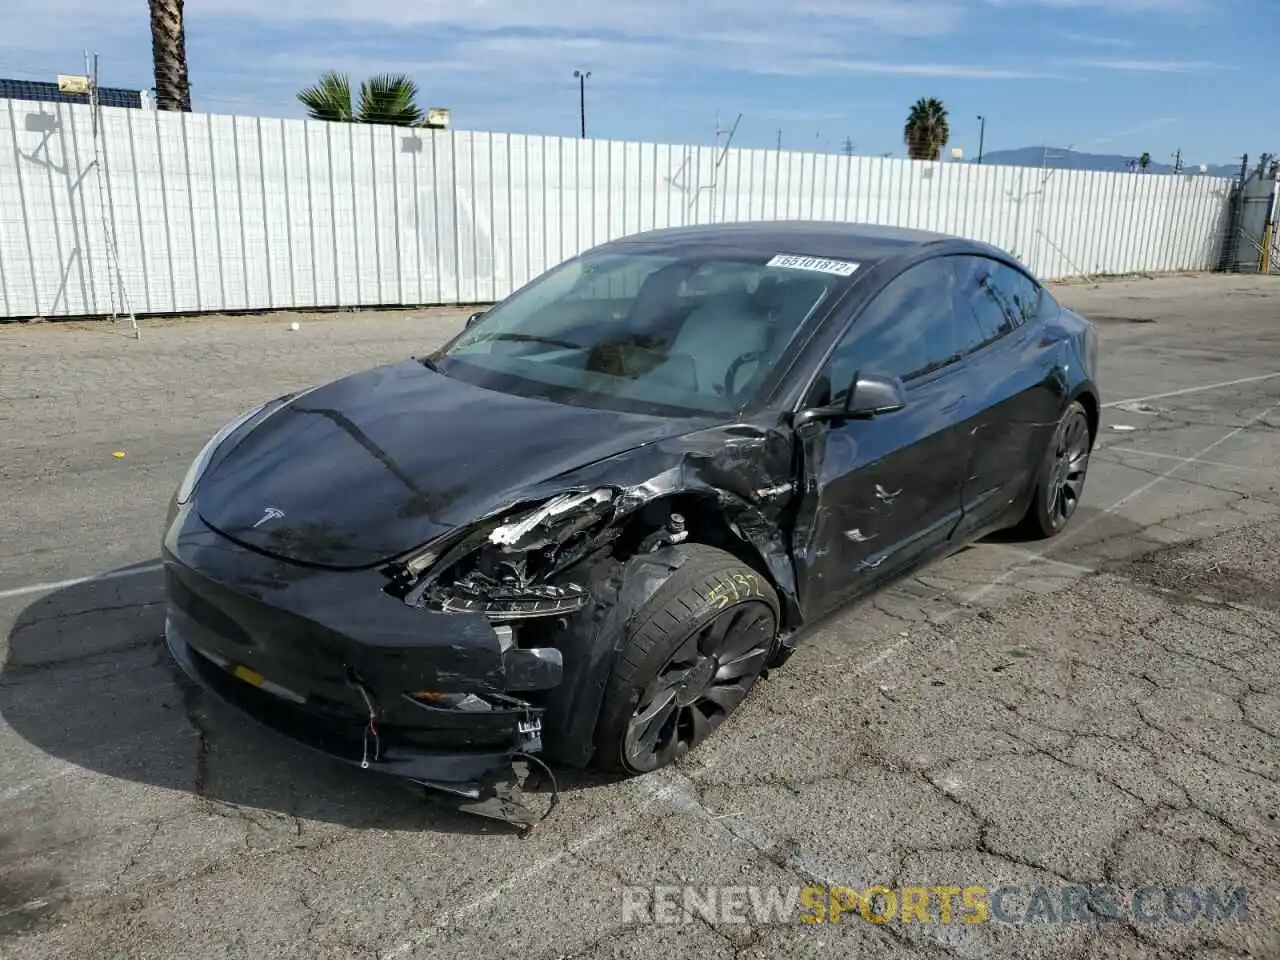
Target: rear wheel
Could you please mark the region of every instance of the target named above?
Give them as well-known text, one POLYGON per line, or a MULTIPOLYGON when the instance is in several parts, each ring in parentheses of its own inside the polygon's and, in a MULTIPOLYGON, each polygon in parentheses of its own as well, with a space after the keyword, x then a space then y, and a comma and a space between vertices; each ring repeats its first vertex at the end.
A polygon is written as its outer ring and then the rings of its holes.
POLYGON ((745 698, 767 664, 776 640, 778 625, 776 593, 759 573, 722 550, 694 544, 675 548, 688 554, 687 560, 645 606, 636 612, 607 685, 596 736, 596 764, 615 771, 639 774, 663 767, 689 752, 713 733, 745 698))
POLYGON ((1018 529, 1020 533, 1035 539, 1049 538, 1062 531, 1077 509, 1084 490, 1093 440, 1086 408, 1078 401, 1074 401, 1065 411, 1045 452, 1030 505, 1018 529))

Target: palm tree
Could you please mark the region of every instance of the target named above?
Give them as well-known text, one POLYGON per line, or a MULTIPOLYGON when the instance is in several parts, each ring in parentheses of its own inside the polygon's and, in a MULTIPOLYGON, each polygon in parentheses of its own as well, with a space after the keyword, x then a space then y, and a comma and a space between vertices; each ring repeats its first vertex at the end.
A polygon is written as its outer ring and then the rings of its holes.
POLYGON ((1151 162, 1151 157, 1149 152, 1143 152, 1138 159, 1138 165, 1141 171, 1146 172, 1151 162))
POLYGON ((904 137, 908 150, 908 156, 912 159, 938 161, 941 156, 942 149, 949 140, 950 135, 947 110, 942 102, 935 98, 920 98, 911 108, 904 130, 904 137))
POLYGON ((184 0, 149 0, 154 72, 157 108, 161 110, 191 112, 191 106, 184 26, 184 0))
POLYGON ((322 75, 318 83, 298 93, 298 98, 307 108, 312 119, 336 122, 350 122, 404 126, 425 126, 425 114, 417 104, 418 86, 413 80, 402 74, 380 74, 362 82, 358 106, 353 106, 350 82, 346 75, 335 71, 328 71, 322 75))

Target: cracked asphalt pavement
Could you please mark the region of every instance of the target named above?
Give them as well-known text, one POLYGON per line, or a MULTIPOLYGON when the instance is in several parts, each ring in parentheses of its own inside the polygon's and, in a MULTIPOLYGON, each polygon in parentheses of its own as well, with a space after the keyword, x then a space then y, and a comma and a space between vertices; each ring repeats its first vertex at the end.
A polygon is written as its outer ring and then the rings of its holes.
POLYGON ((156 558, 167 501, 187 463, 209 434, 241 410, 286 390, 429 348, 456 329, 465 310, 144 321, 141 341, 108 324, 46 324, 0 328, 0 643, 0 956, 30 958, 541 958, 822 956, 896 958, 1280 958, 1280 282, 1276 278, 1192 276, 1059 287, 1062 300, 1099 321, 1106 410, 1083 505, 1067 532, 1050 543, 982 542, 817 626, 792 661, 763 681, 736 717, 676 768, 624 782, 566 775, 560 806, 529 838, 298 749, 182 685, 162 646, 163 603, 156 558), (1248 914, 1181 917, 1158 895, 1151 921, 1122 909, 1115 921, 1040 909, 1037 922, 937 922, 866 922, 854 909, 836 924, 701 912, 664 924, 626 913, 623 889, 688 884, 790 891, 797 887, 1018 887, 1004 910, 1021 917, 1035 890, 1177 888, 1193 891, 1245 889, 1248 914))

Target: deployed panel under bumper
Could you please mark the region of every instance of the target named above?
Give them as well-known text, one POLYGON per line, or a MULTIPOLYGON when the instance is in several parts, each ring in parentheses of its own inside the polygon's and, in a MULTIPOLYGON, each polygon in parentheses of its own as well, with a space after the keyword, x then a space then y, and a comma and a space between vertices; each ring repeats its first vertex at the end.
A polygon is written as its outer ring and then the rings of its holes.
POLYGON ((325 571, 277 560, 240 546, 208 528, 187 509, 176 518, 163 547, 168 605, 166 640, 176 661, 197 684, 270 728, 327 755, 370 769, 442 785, 466 787, 507 765, 513 753, 539 750, 543 691, 556 687, 563 677, 558 649, 524 650, 503 639, 483 616, 441 614, 411 607, 382 591, 386 581, 378 571, 325 571))

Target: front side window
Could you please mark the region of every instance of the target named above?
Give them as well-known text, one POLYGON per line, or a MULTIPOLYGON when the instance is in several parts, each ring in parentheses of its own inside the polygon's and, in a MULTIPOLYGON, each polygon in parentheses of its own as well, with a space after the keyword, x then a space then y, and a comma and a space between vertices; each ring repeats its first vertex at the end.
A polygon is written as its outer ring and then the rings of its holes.
POLYGON ((680 415, 729 414, 751 401, 803 324, 832 299, 846 278, 767 264, 766 259, 612 252, 587 255, 559 266, 496 307, 430 359, 440 372, 490 389, 582 405, 680 415))
POLYGON ((908 384, 946 366, 956 359, 959 350, 952 298, 954 275, 945 257, 925 261, 909 268, 887 284, 857 316, 828 361, 816 384, 810 404, 816 406, 842 402, 856 375, 864 372, 896 376, 908 384))

